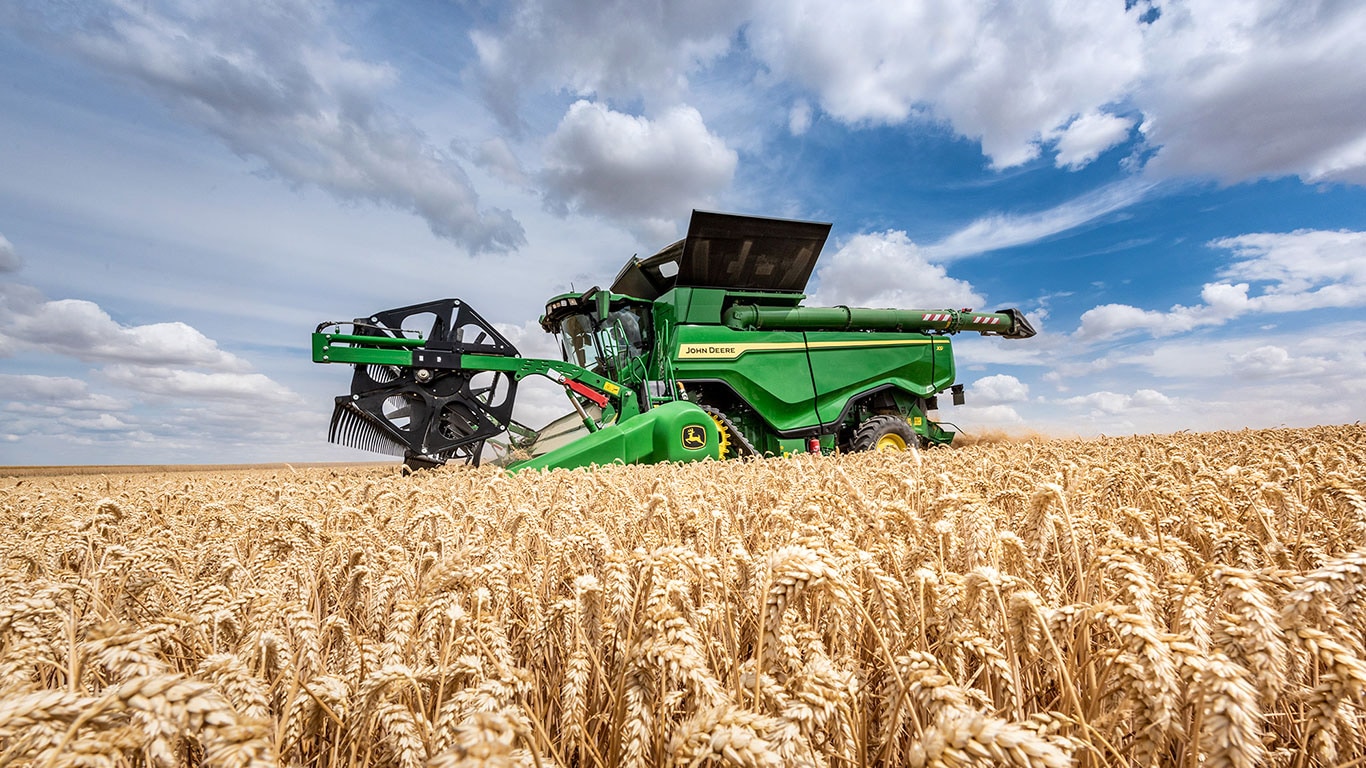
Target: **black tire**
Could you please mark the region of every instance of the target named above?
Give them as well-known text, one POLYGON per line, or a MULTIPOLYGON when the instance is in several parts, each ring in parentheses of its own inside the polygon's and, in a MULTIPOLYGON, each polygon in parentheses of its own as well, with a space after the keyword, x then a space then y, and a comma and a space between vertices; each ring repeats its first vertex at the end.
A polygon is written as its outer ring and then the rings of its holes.
POLYGON ((877 415, 867 419, 855 430, 851 442, 851 447, 853 451, 884 450, 908 451, 920 448, 920 438, 902 417, 891 415, 877 415))

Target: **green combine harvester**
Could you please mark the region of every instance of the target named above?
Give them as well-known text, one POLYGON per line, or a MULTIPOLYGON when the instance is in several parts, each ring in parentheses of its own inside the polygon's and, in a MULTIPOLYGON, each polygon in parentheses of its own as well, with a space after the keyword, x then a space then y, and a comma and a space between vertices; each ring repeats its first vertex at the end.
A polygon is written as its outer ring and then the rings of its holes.
POLYGON ((686 238, 643 260, 632 257, 609 288, 557 295, 548 302, 540 326, 560 339, 562 360, 526 359, 496 328, 459 299, 444 299, 320 325, 312 338, 313 362, 353 365, 350 393, 337 398, 329 435, 330 442, 403 456, 409 468, 424 468, 456 460, 478 466, 487 449, 511 470, 785 455, 800 452, 899 450, 950 443, 955 435, 936 422, 937 394, 950 390, 954 404, 963 403, 963 386, 956 384, 950 335, 964 330, 1022 340, 1036 333, 1019 310, 889 309, 802 306, 805 289, 831 225, 694 211, 686 238), (513 421, 513 408, 518 382, 536 374, 563 386, 573 412, 537 431, 513 421))

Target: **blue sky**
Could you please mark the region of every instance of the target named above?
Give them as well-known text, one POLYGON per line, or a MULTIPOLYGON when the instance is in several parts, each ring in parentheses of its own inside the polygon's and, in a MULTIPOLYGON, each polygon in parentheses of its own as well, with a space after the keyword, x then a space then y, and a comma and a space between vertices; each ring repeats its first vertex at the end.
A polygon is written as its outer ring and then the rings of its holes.
MULTIPOLYGON (((968 405, 941 412, 964 431, 1091 435, 1343 423, 1366 418, 1366 146, 1366 6, 1349 2, 1179 2, 720 0, 383 2, 143 0, 0 2, 0 464, 308 461, 373 458, 324 441, 332 399, 349 385, 347 370, 308 362, 308 334, 316 324, 449 295, 466 299, 531 355, 555 354, 534 322, 549 295, 608 282, 631 253, 649 254, 679 237, 693 208, 834 222, 834 230, 810 289, 813 302, 906 307, 1021 307, 1042 332, 1029 341, 956 337, 968 405)), ((541 423, 566 407, 543 388, 518 401, 523 419, 541 423)))

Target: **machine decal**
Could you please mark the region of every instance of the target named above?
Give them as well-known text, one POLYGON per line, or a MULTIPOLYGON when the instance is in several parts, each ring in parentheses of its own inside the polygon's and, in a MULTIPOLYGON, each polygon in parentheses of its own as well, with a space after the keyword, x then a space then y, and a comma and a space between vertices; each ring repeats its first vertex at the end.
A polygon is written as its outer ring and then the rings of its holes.
POLYGON ((692 450, 698 450, 706 447, 707 442, 705 429, 699 425, 689 425, 682 428, 682 445, 685 449, 692 450))
POLYGON ((735 359, 746 353, 752 352, 781 351, 800 349, 804 346, 813 350, 847 349, 872 347, 924 345, 935 343, 930 339, 883 339, 875 340, 816 341, 805 345, 801 341, 786 342, 727 344, 723 343, 683 343, 676 358, 681 359, 735 359))

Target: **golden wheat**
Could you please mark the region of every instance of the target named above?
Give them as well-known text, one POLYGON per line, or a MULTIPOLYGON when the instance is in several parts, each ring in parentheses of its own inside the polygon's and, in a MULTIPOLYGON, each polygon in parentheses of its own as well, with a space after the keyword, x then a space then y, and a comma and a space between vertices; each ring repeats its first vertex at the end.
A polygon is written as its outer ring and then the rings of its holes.
POLYGON ((380 466, 0 478, 0 765, 586 766, 1146 765, 1243 766, 1366 765, 1366 426, 1071 440, 986 441, 953 450, 507 474, 496 468, 451 468, 409 476, 380 466))

